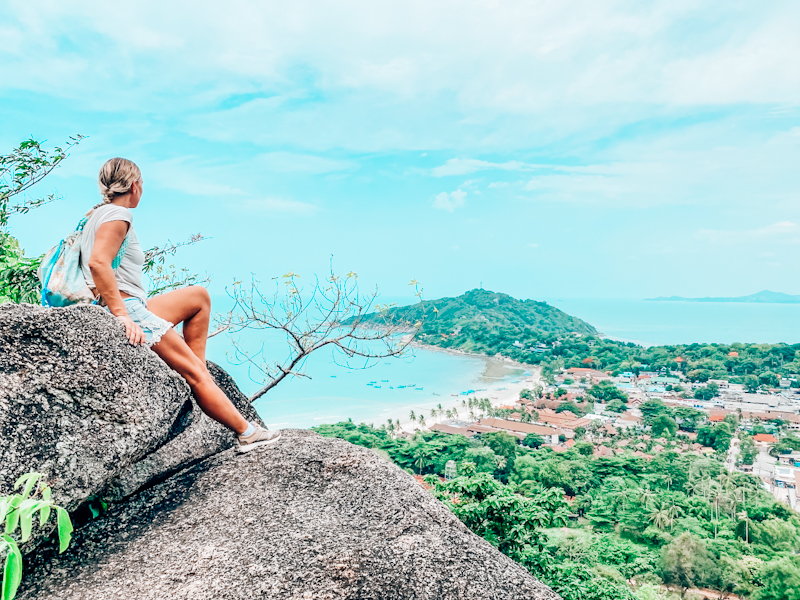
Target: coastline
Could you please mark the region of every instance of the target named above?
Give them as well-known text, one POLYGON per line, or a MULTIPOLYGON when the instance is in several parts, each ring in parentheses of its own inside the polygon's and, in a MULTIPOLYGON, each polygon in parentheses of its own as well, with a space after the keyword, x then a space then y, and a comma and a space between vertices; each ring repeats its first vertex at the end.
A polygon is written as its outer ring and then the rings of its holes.
MULTIPOLYGON (((515 403, 521 389, 532 386, 538 378, 538 368, 514 362, 508 359, 457 351, 414 343, 412 355, 401 361, 382 361, 371 370, 343 370, 325 361, 314 366, 314 379, 291 380, 257 402, 254 407, 270 428, 304 428, 351 419, 356 423, 366 423, 379 427, 390 419, 395 423, 400 420, 404 431, 414 431, 408 414, 413 410, 416 415, 424 415, 427 426, 447 419, 443 415, 431 420, 430 411, 441 405, 445 411, 461 407, 461 401, 470 397, 487 398, 495 406, 515 403), (415 380, 416 391, 406 384, 415 380)), ((469 411, 460 409, 459 418, 468 419, 469 411)), ((231 375, 247 376, 241 369, 238 374, 234 368, 231 375)))
POLYGON ((520 391, 542 383, 540 367, 517 362, 505 357, 491 357, 486 355, 438 347, 414 342, 413 346, 429 351, 445 353, 454 356, 478 358, 484 361, 485 367, 478 381, 486 384, 486 388, 476 389, 474 394, 452 393, 449 397, 441 396, 438 402, 410 405, 393 412, 389 417, 400 420, 400 430, 406 433, 412 433, 419 430, 428 430, 430 425, 447 420, 443 415, 430 419, 430 410, 440 405, 443 410, 457 409, 459 420, 469 420, 469 409, 462 406, 462 401, 471 397, 488 398, 493 407, 512 405, 518 400, 520 391), (425 426, 421 427, 408 417, 411 410, 425 417, 425 426))

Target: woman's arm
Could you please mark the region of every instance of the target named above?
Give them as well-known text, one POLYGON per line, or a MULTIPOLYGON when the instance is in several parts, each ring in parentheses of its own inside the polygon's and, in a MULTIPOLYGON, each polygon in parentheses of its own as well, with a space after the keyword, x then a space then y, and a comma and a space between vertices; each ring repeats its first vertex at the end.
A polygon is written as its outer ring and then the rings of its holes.
POLYGON ((145 342, 145 336, 140 327, 130 318, 117 285, 115 274, 111 265, 119 250, 128 231, 129 223, 122 221, 110 221, 99 226, 96 235, 88 265, 97 290, 112 314, 121 320, 125 326, 127 336, 132 344, 140 344, 145 342))

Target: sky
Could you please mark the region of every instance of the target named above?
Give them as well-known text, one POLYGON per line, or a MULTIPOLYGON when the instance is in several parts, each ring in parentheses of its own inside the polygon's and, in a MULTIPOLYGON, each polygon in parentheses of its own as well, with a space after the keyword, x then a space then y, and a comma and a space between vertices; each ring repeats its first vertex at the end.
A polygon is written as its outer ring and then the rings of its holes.
POLYGON ((102 162, 115 155, 133 159, 143 170, 145 195, 134 214, 137 235, 145 247, 182 240, 199 231, 210 239, 177 254, 176 263, 212 276, 211 291, 217 295, 236 278, 270 279, 292 270, 307 281, 333 267, 338 273, 358 272, 360 284, 392 298, 410 297, 409 280, 421 281, 426 299, 457 295, 478 286, 524 298, 643 298, 655 296, 734 296, 769 290, 800 293, 800 2, 630 1, 325 1, 133 2, 0 0, 0 154, 31 136, 54 147, 75 134, 87 135, 61 167, 33 190, 41 195, 56 191, 62 199, 10 224, 29 254, 41 253, 58 241, 99 198, 95 180, 102 162))

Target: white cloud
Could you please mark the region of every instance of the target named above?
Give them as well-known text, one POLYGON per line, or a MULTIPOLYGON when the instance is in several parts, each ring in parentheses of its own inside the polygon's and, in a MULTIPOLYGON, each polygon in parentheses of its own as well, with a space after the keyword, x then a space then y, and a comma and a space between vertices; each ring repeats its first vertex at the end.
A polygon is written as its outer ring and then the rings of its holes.
POLYGON ((272 152, 262 154, 256 157, 256 161, 271 170, 283 172, 297 172, 317 174, 322 174, 356 169, 358 165, 352 161, 338 160, 312 155, 287 152, 272 152))
POLYGON ((319 207, 315 205, 298 201, 280 198, 268 197, 267 198, 251 199, 245 199, 238 204, 249 212, 253 211, 257 211, 281 213, 291 213, 305 215, 309 215, 318 211, 319 207))
POLYGON ((800 54, 800 3, 775 3, 766 8, 752 3, 721 12, 715 1, 630 4, 584 0, 507 2, 502 9, 481 0, 405 1, 378 3, 356 0, 327 5, 307 0, 285 3, 232 0, 228 3, 142 0, 110 4, 95 0, 6 2, 0 32, 0 77, 4 89, 27 90, 80 101, 82 108, 186 118, 188 131, 205 138, 302 145, 306 148, 410 149, 539 147, 573 134, 595 140, 618 128, 689 106, 735 106, 748 102, 793 105, 800 103, 800 62, 790 59, 800 54), (251 96, 249 110, 236 110, 251 96), (120 13, 125 13, 125 27, 118 26, 120 13))
POLYGON ((497 163, 475 159, 463 159, 456 158, 452 159, 448 159, 445 164, 431 169, 431 174, 435 177, 439 177, 459 175, 463 175, 483 170, 500 170, 511 171, 530 170, 536 167, 536 165, 531 165, 517 161, 510 161, 503 163, 497 163))
POLYGON ((695 238, 716 243, 746 243, 770 241, 779 241, 793 243, 799 243, 800 239, 797 235, 798 231, 798 225, 791 221, 780 221, 766 226, 745 230, 724 230, 700 229, 695 232, 695 238))
POLYGON ((459 189, 450 193, 444 192, 438 194, 435 198, 433 205, 434 208, 450 212, 454 212, 455 210, 464 206, 467 193, 459 189))

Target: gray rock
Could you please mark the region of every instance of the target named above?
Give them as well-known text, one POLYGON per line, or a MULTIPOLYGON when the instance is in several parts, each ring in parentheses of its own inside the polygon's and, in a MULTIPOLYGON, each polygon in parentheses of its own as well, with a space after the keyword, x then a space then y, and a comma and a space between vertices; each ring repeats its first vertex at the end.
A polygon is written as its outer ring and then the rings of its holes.
MULTIPOLYGON (((108 501, 118 502, 146 486, 159 481, 208 457, 233 447, 236 443, 236 436, 229 430, 204 414, 195 404, 188 426, 174 438, 157 450, 140 461, 124 469, 108 486, 100 495, 108 501)), ((246 396, 240 390, 229 374, 209 360, 207 364, 210 373, 218 385, 248 421, 264 425, 246 396)))
POLYGON ((77 532, 72 546, 61 556, 50 549, 37 553, 27 571, 18 600, 151 599, 189 600, 274 598, 299 599, 504 599, 558 599, 557 595, 468 529, 409 475, 369 450, 304 431, 285 431, 279 442, 240 456, 232 450, 219 454, 133 497, 77 532))
POLYGON ((184 428, 193 408, 188 384, 149 349, 129 345, 121 324, 102 308, 88 305, 51 309, 29 305, 0 305, 0 489, 7 490, 18 476, 29 471, 46 473, 57 503, 72 511, 90 496, 103 489, 121 470, 145 457, 174 437, 184 428))

